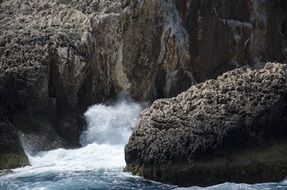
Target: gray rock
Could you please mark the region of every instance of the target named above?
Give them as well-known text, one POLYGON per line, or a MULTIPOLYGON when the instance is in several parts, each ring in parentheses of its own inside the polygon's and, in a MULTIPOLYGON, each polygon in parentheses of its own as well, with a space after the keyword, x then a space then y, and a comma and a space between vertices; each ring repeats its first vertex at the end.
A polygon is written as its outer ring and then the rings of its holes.
MULTIPOLYGON (((161 51, 161 34, 164 26, 173 15, 169 12, 176 9, 173 4, 164 2, 148 2, 144 7, 136 1, 104 0, 67 1, 47 0, 36 2, 29 0, 22 1, 18 0, 1 0, 0 13, 0 104, 3 114, 10 119, 17 129, 21 131, 23 142, 29 144, 29 150, 37 151, 53 149, 62 146, 78 146, 79 140, 84 124, 82 114, 90 105, 104 101, 115 96, 122 91, 128 91, 136 100, 146 100, 153 99, 159 96, 172 96, 186 89, 193 83, 191 74, 188 70, 184 70, 181 60, 186 61, 186 38, 181 47, 176 45, 180 42, 171 41, 170 45, 173 49, 171 53, 173 58, 168 58, 174 62, 167 67, 163 67, 159 73, 158 63, 167 58, 165 51, 168 47, 161 51), (162 87, 163 81, 168 81, 168 86, 158 94, 155 85, 162 87), (154 35, 155 28, 151 27, 149 31, 143 26, 147 24, 158 28, 158 35, 154 35), (164 21, 154 19, 152 15, 148 15, 151 9, 154 16, 164 18, 164 21), (139 17, 135 16, 144 8, 145 14, 139 17), (157 7, 161 7, 160 13, 157 13, 157 7), (149 21, 145 20, 147 16, 151 17, 149 21), (151 36, 155 40, 148 40, 151 36), (35 143, 30 143, 32 138, 35 143)), ((182 27, 178 27, 180 23, 178 16, 175 25, 172 29, 178 35, 185 35, 182 27)), ((173 38, 168 33, 166 39, 173 38)))
POLYGON ((137 126, 125 148, 126 170, 149 179, 184 186, 196 185, 205 186, 229 181, 249 183, 276 181, 284 179, 287 174, 287 144, 286 140, 287 132, 287 66, 282 64, 268 63, 264 68, 256 70, 245 68, 236 69, 226 73, 214 80, 210 80, 193 86, 188 90, 173 98, 156 100, 151 107, 143 111, 137 126))

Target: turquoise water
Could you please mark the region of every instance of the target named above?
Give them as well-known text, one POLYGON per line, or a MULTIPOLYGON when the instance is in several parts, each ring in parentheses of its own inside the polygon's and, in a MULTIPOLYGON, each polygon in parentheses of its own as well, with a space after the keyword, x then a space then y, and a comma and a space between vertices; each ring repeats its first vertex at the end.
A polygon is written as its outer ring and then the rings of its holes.
POLYGON ((66 172, 47 172, 35 175, 19 176, 13 176, 13 175, 1 177, 0 180, 0 189, 15 190, 17 189, 22 190, 31 190, 29 189, 38 190, 105 190, 109 190, 113 189, 118 190, 132 189, 136 190, 138 189, 151 190, 167 190, 174 189, 183 190, 187 189, 194 190, 259 190, 287 190, 287 182, 276 183, 260 184, 253 185, 239 184, 227 183, 215 186, 204 188, 194 187, 184 188, 180 188, 173 186, 158 183, 149 181, 138 177, 134 177, 129 174, 121 172, 121 169, 98 169, 100 170, 88 171, 66 172))
MULTIPOLYGON (((195 187, 183 188, 154 182, 122 172, 125 166, 124 153, 124 146, 127 142, 141 110, 141 105, 128 101, 122 100, 112 106, 100 105, 96 105, 90 108, 85 114, 88 125, 81 137, 82 148, 71 150, 59 149, 46 152, 41 152, 33 156, 29 155, 29 151, 26 150, 31 166, 15 169, 12 173, 0 177, 0 190, 106 190, 113 189, 122 190, 129 189, 166 190, 173 189, 182 190, 186 189, 195 190, 273 190, 287 190, 287 180, 280 183, 257 184, 253 185, 227 183, 215 186, 204 188, 195 187)), ((24 147, 32 147, 25 143, 24 147)))

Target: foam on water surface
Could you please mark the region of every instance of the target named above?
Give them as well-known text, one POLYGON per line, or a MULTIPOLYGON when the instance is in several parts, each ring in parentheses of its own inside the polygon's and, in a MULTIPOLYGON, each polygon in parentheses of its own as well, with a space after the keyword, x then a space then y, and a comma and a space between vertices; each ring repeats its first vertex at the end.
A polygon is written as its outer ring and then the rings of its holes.
POLYGON ((100 169, 116 169, 125 167, 124 152, 124 146, 127 142, 141 110, 141 106, 131 101, 125 100, 121 100, 110 106, 102 104, 93 106, 89 108, 85 115, 87 123, 87 128, 81 136, 81 140, 82 148, 69 150, 63 149, 59 149, 46 152, 41 152, 34 156, 29 156, 29 159, 31 166, 15 169, 12 175, 16 176, 25 175, 31 175, 48 172, 86 171, 100 169))

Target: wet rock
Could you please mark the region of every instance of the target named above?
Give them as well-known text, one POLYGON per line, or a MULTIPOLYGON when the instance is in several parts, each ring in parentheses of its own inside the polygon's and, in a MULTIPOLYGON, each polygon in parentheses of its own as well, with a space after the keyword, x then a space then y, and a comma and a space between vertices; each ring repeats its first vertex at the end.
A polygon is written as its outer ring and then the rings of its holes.
POLYGON ((276 181, 283 180, 287 174, 286 166, 287 162, 287 144, 286 140, 287 130, 287 66, 282 64, 268 63, 264 68, 256 70, 245 68, 236 69, 220 76, 215 80, 210 80, 196 85, 174 98, 156 100, 151 107, 143 111, 137 126, 125 148, 126 170, 149 179, 184 186, 198 185, 205 186, 226 182, 250 183, 276 181))
POLYGON ((1 141, 0 141, 0 176, 10 172, 8 171, 1 171, 2 170, 7 169, 11 169, 19 167, 27 166, 29 163, 28 159, 24 152, 20 139, 20 138, 15 127, 7 120, 1 120, 4 118, 1 118, 0 125, 0 137, 1 141))

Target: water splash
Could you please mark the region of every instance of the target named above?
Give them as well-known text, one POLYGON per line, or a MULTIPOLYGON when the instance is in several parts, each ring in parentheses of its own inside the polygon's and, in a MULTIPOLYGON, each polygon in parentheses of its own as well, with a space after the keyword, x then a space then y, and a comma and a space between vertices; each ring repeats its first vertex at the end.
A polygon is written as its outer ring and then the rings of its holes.
POLYGON ((82 148, 70 150, 60 149, 39 153, 34 156, 28 155, 31 166, 15 169, 13 173, 7 176, 31 176, 49 172, 60 172, 83 171, 87 171, 103 169, 121 169, 125 166, 124 153, 124 146, 127 142, 141 110, 141 106, 127 98, 120 97, 119 100, 109 105, 100 104, 90 107, 85 114, 86 122, 87 120, 87 127, 81 136, 81 140, 82 148))
POLYGON ((86 131, 84 131, 81 137, 81 144, 84 146, 94 143, 99 144, 122 145, 126 144, 131 133, 131 130, 134 126, 139 115, 141 110, 141 106, 139 104, 132 102, 128 100, 122 100, 111 106, 107 106, 102 104, 93 106, 94 107, 89 108, 85 115, 86 120, 88 124, 88 127, 86 131))

